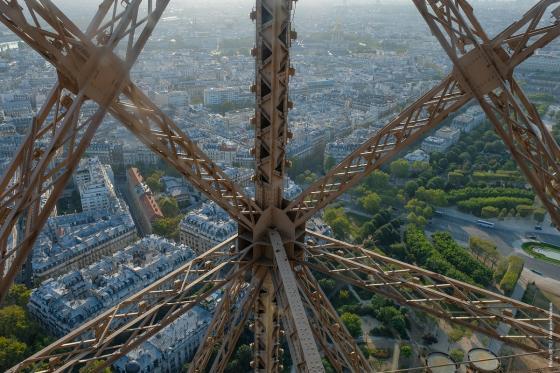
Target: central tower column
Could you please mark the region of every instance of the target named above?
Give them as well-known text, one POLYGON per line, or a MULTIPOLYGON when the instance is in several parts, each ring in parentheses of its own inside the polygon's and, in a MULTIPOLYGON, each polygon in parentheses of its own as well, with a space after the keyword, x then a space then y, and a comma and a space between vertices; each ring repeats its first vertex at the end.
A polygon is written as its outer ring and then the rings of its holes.
POLYGON ((285 237, 287 242, 293 241, 295 237, 294 224, 282 210, 284 206, 283 190, 286 165, 286 147, 289 136, 288 125, 288 111, 292 106, 288 99, 289 78, 294 72, 290 65, 289 50, 293 34, 291 28, 292 0, 256 0, 256 7, 250 18, 256 22, 256 45, 251 54, 256 58, 256 78, 251 90, 256 96, 256 112, 252 122, 255 132, 255 143, 252 152, 255 157, 255 202, 264 210, 252 232, 240 230, 240 236, 244 244, 253 244, 253 258, 257 259, 260 265, 255 267, 257 271, 260 266, 266 267, 267 273, 255 306, 253 327, 254 337, 252 365, 256 372, 280 372, 282 359, 280 345, 280 317, 278 303, 278 291, 274 279, 274 255, 269 240, 269 230, 274 227, 285 237))
POLYGON ((256 160, 256 170, 255 179, 257 204, 264 210, 270 207, 282 208, 284 177, 286 165, 286 147, 288 136, 288 111, 291 106, 288 100, 288 89, 289 77, 293 72, 290 66, 289 50, 291 43, 291 16, 292 0, 256 0, 256 10, 251 14, 256 22, 256 46, 252 52, 256 59, 256 79, 255 84, 252 88, 256 95, 256 114, 253 121, 255 125, 255 145, 254 152, 256 160))

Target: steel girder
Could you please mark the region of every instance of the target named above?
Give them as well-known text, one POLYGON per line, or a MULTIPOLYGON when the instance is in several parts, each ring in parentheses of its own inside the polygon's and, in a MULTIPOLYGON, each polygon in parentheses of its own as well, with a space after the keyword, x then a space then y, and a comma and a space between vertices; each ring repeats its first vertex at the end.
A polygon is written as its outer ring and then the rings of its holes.
POLYGON ((308 235, 315 238, 315 243, 306 245, 307 260, 300 262, 309 268, 391 299, 403 306, 417 309, 483 333, 490 337, 521 348, 528 351, 538 352, 544 355, 548 354, 548 340, 560 341, 560 315, 552 314, 548 311, 464 282, 452 279, 437 273, 393 259, 369 250, 321 235, 308 230, 308 235), (499 322, 512 326, 510 334, 502 335, 496 330, 499 322), (555 330, 549 330, 550 319, 556 325, 555 330))
MULTIPOLYGON (((482 49, 495 56, 494 62, 499 65, 501 77, 512 83, 509 96, 491 94, 493 106, 486 102, 479 102, 493 123, 496 117, 503 118, 504 124, 496 127, 535 190, 547 208, 554 222, 560 227, 560 216, 557 208, 559 197, 557 179, 558 146, 548 131, 543 125, 534 107, 530 105, 512 77, 514 69, 533 54, 536 50, 545 46, 560 35, 560 23, 557 18, 551 25, 542 25, 543 18, 558 1, 540 1, 520 19, 491 40, 484 36, 478 43, 482 49), (532 123, 528 128, 525 123, 532 123)), ((320 179, 311 185, 290 203, 285 210, 295 215, 296 224, 302 224, 320 210, 361 181, 365 176, 378 169, 439 125, 452 113, 457 111, 472 99, 479 97, 461 77, 458 65, 471 66, 470 60, 478 55, 471 54, 460 64, 458 58, 467 52, 456 48, 457 57, 453 61, 457 69, 440 83, 408 107, 400 114, 320 179)), ((445 22, 445 11, 428 16, 430 23, 445 22)), ((459 46, 466 42, 464 36, 455 36, 454 45, 459 46)), ((448 2, 429 1, 437 10, 439 5, 448 2)), ((469 14, 474 17, 466 1, 458 1, 468 9, 469 14)), ((484 35, 483 31, 477 26, 476 35, 484 35)), ((447 26, 450 30, 464 29, 447 26)))
POLYGON ((35 120, 28 136, 0 181, 1 192, 0 207, 0 242, 2 246, 0 253, 0 300, 4 297, 10 285, 26 259, 40 230, 51 213, 59 196, 106 114, 109 103, 117 97, 132 66, 165 8, 167 1, 159 1, 159 7, 151 9, 144 22, 139 22, 138 16, 142 1, 136 0, 129 3, 113 15, 108 24, 100 26, 111 8, 112 1, 104 1, 85 34, 78 29, 48 0, 26 2, 28 13, 32 23, 27 22, 26 16, 17 2, 0 2, 0 20, 50 61, 59 65, 59 82, 35 120), (94 115, 80 119, 80 110, 87 99, 95 99, 97 106, 94 115), (127 41, 127 47, 122 60, 115 56, 114 51, 122 41, 127 41), (6 247, 11 235, 14 247, 6 247), (140 35, 134 38, 136 29, 141 30, 140 35), (18 230, 17 223, 23 223, 23 229, 18 230), (91 53, 84 53, 87 47, 91 53))
POLYGON ((92 360, 103 360, 107 366, 151 337, 189 310, 232 281, 239 281, 250 267, 252 262, 243 261, 248 251, 238 252, 234 249, 236 237, 232 237, 182 266, 131 297, 118 304, 51 345, 40 351, 12 369, 18 372, 38 363, 47 364, 47 371, 66 371, 92 360))
POLYGON ((286 146, 288 138, 288 110, 291 105, 288 100, 288 89, 289 77, 293 70, 290 66, 289 50, 292 36, 291 21, 292 0, 256 0, 256 9, 253 15, 256 22, 256 48, 252 49, 256 60, 256 80, 252 90, 256 93, 256 115, 254 119, 255 127, 255 145, 254 152, 256 160, 255 186, 256 190, 256 202, 264 210, 270 207, 281 207, 283 202, 284 175, 286 166, 286 146))
MULTIPOLYGON (((413 0, 432 31, 454 64, 454 74, 462 87, 474 96, 501 137, 519 166, 548 211, 553 222, 560 226, 560 148, 542 121, 535 107, 528 99, 514 78, 512 67, 506 64, 514 55, 519 62, 519 49, 523 49, 523 41, 531 40, 528 36, 509 44, 510 54, 502 48, 490 49, 491 43, 475 16, 471 6, 466 1, 458 0, 451 1, 413 0)), ((543 17, 550 6, 558 1, 548 1, 541 8, 536 7, 538 16, 543 17)), ((534 32, 540 18, 536 17, 529 26, 530 32, 534 32)), ((556 18, 556 25, 560 28, 560 19, 556 18)))
POLYGON ((1 272, 0 298, 4 296, 16 273, 20 269, 58 198, 107 111, 119 120, 146 145, 175 167, 195 186, 237 219, 242 226, 251 227, 258 217, 260 210, 254 202, 243 194, 240 188, 213 162, 154 104, 130 81, 128 73, 169 1, 135 1, 121 9, 115 0, 104 1, 85 35, 49 1, 25 1, 28 13, 16 2, 0 2, 0 20, 57 68, 59 81, 36 118, 34 126, 1 180, 0 211, 2 254, 0 261, 0 269, 10 268, 1 272), (80 110, 84 103, 93 100, 98 106, 97 112, 89 117, 80 117, 80 110), (16 224, 23 218, 27 219, 26 230, 15 235, 16 224), (18 237, 11 247, 7 245, 11 234, 18 237), (123 56, 117 55, 116 47, 125 51, 123 56), (47 202, 40 203, 46 196, 47 202))
POLYGON ((262 269, 252 277, 252 283, 245 289, 245 278, 239 277, 224 290, 222 300, 217 308, 215 316, 212 321, 205 336, 189 366, 189 372, 196 373, 202 373, 212 357, 213 361, 211 372, 222 372, 235 348, 238 340, 249 315, 253 307, 267 272, 262 269), (215 346, 219 348, 215 356, 213 356, 215 346), (241 299, 238 306, 238 297, 242 298, 241 299))
POLYGON ((354 339, 347 329, 344 323, 340 323, 340 320, 336 311, 310 270, 304 266, 296 265, 294 269, 305 304, 314 334, 323 351, 337 372, 338 371, 366 372, 372 370, 371 366, 354 339))

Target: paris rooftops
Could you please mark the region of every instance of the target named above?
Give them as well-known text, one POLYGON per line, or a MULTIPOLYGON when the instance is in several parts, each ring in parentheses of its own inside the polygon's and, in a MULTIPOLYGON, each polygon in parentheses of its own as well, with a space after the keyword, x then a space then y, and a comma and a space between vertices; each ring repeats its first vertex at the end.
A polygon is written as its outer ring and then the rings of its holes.
POLYGON ((90 263, 101 255, 108 254, 124 247, 136 238, 136 228, 128 209, 124 202, 119 198, 117 207, 113 211, 107 210, 101 210, 50 217, 34 245, 32 264, 34 275, 37 279, 41 279, 63 273, 72 268, 78 268, 82 265, 90 263))
POLYGON ((115 305, 119 302, 174 270, 195 256, 193 252, 189 247, 177 244, 157 236, 149 236, 133 244, 82 269, 73 271, 54 279, 50 279, 42 283, 31 295, 29 309, 33 316, 48 330, 53 334, 59 336, 65 334, 94 316, 115 305))

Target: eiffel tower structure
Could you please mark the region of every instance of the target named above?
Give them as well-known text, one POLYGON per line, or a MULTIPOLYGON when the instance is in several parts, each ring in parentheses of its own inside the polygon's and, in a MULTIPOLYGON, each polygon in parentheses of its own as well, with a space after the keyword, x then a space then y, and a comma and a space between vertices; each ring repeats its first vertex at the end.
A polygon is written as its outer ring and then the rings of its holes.
POLYGON ((223 371, 246 324, 254 335, 252 368, 257 372, 279 372, 282 368, 281 339, 286 339, 296 371, 323 372, 322 356, 338 371, 365 372, 374 371, 317 282, 314 274, 320 273, 394 301, 398 304, 473 330, 530 353, 548 356, 549 342, 560 342, 560 316, 502 295, 308 230, 305 222, 344 193, 437 127, 450 115, 472 101, 478 102, 554 221, 560 227, 560 149, 514 77, 514 69, 560 35, 560 0, 542 0, 494 38, 485 33, 467 0, 412 0, 455 67, 440 83, 410 105, 293 201, 283 198, 283 183, 287 167, 286 146, 292 136, 286 119, 293 105, 289 98, 289 80, 296 72, 290 63, 290 45, 297 35, 290 24, 294 0, 258 0, 249 17, 256 23, 255 82, 251 89, 256 98, 255 115, 251 122, 255 130, 255 198, 250 198, 161 110, 130 80, 130 71, 165 10, 170 0, 102 0, 86 30, 82 30, 50 0, 0 0, 0 22, 56 68, 58 78, 30 130, 0 181, 0 298, 4 296, 30 253, 32 246, 105 115, 109 113, 239 223, 239 234, 213 248, 66 335, 11 369, 16 372, 39 366, 45 371, 71 371, 97 359, 107 367, 221 288, 224 292, 204 339, 190 365, 190 372, 223 371), (85 103, 95 103, 96 111, 81 112, 85 103))

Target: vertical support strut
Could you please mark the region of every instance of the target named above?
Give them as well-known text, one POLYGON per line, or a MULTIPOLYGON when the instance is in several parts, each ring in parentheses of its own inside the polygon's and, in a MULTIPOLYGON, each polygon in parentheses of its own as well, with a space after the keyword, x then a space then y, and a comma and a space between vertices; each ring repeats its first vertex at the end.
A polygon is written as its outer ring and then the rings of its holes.
POLYGON ((254 335, 253 356, 252 366, 255 372, 269 373, 280 372, 279 350, 280 346, 280 327, 278 317, 278 312, 274 285, 270 269, 268 269, 260 290, 256 303, 254 311, 255 318, 253 326, 254 335))
MULTIPOLYGON (((288 111, 291 105, 288 101, 288 89, 289 77, 293 71, 290 66, 289 50, 292 36, 291 21, 292 0, 256 0, 256 9, 251 14, 251 18, 256 21, 256 47, 251 51, 256 60, 255 66, 256 72, 255 84, 251 89, 256 95, 256 108, 255 117, 252 122, 255 126, 255 147, 253 151, 255 158, 255 202, 265 212, 249 236, 252 236, 253 242, 268 241, 268 229, 276 218, 273 211, 283 208, 283 190, 286 161, 286 147, 288 136, 288 111)), ((273 255, 270 251, 270 245, 260 244, 255 247, 253 254, 266 268, 267 274, 263 282, 255 307, 254 338, 254 353, 253 368, 258 372, 278 372, 280 368, 280 329, 277 299, 277 291, 273 277, 272 263, 273 255)), ((284 232, 293 231, 292 222, 286 221, 281 224, 284 232)), ((240 237, 244 237, 244 232, 240 230, 240 237)))
POLYGON ((290 67, 289 50, 292 35, 291 28, 291 12, 292 0, 256 0, 256 10, 253 16, 256 20, 257 31, 256 40, 257 45, 253 50, 253 54, 256 58, 256 82, 252 89, 256 94, 255 140, 256 172, 255 176, 257 204, 264 210, 270 206, 281 207, 283 200, 283 184, 286 161, 285 156, 285 151, 288 135, 287 117, 289 108, 288 95, 288 89, 289 75, 294 71, 290 67))

